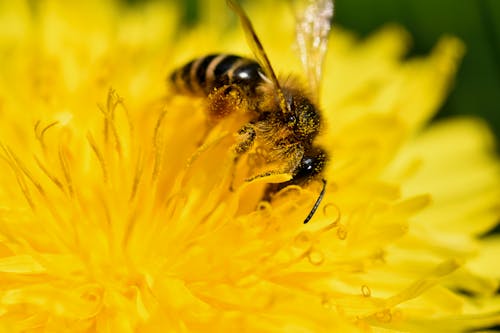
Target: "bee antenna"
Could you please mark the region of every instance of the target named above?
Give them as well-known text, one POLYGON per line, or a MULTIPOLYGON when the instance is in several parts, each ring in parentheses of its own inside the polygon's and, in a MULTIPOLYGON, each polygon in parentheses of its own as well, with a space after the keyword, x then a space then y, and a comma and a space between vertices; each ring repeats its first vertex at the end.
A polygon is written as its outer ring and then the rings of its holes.
POLYGON ((321 202, 324 196, 326 188, 326 183, 327 183, 325 179, 322 179, 322 183, 323 183, 322 189, 315 203, 310 212, 306 218, 303 223, 305 224, 309 222, 315 213, 321 202))

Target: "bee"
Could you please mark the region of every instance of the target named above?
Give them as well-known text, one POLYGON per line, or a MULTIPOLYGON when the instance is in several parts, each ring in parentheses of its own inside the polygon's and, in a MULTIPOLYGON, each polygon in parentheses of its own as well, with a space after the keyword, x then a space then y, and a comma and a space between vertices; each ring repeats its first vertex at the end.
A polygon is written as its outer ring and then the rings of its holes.
POLYGON ((242 126, 238 132, 240 140, 234 147, 235 163, 258 142, 258 146, 266 152, 266 160, 278 165, 275 169, 249 179, 253 179, 273 174, 291 174, 291 179, 282 183, 269 184, 262 199, 270 200, 273 194, 290 185, 304 186, 311 181, 321 179, 322 188, 310 212, 303 222, 306 223, 312 218, 324 195, 327 181, 321 176, 328 159, 327 152, 314 142, 322 125, 321 113, 317 106, 323 59, 327 48, 327 41, 333 14, 333 0, 302 0, 303 5, 296 13, 296 41, 312 95, 294 81, 279 81, 249 18, 239 4, 232 0, 227 0, 228 5, 238 16, 256 60, 231 54, 213 54, 195 59, 172 72, 169 79, 175 91, 181 93, 207 97, 211 104, 208 108, 213 118, 222 118, 231 112, 231 99, 241 99, 245 101, 246 109, 251 116, 249 122, 242 126))

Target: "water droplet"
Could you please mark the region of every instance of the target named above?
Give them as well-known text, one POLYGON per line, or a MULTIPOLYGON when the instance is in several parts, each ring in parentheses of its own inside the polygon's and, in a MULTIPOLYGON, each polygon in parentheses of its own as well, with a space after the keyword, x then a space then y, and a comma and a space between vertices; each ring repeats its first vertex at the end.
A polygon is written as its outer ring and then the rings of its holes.
POLYGON ((400 309, 396 309, 392 311, 392 320, 394 321, 398 321, 403 319, 403 313, 400 309))
POLYGON ((385 253, 381 248, 374 253, 372 257, 375 264, 381 264, 385 263, 385 253))
POLYGON ((295 237, 294 242, 296 246, 303 249, 306 248, 310 247, 312 243, 312 235, 311 233, 306 231, 302 231, 295 237))
POLYGON ((365 297, 370 297, 371 295, 371 289, 366 285, 362 285, 361 288, 362 295, 365 297))
POLYGON ((326 309, 330 310, 334 308, 334 303, 333 305, 332 299, 327 293, 323 293, 321 296, 321 305, 326 309))
POLYGON ((311 264, 316 265, 321 265, 324 261, 324 257, 323 253, 317 250, 311 250, 308 254, 308 259, 311 264))
POLYGON ((391 322, 392 318, 392 315, 390 309, 385 309, 376 313, 375 312, 375 316, 380 322, 387 323, 391 322))
POLYGON ((330 202, 328 203, 326 203, 323 207, 323 213, 325 217, 333 221, 337 221, 339 218, 340 214, 340 210, 336 204, 330 202))
POLYGON ((346 227, 343 225, 339 225, 338 229, 337 230, 337 237, 341 240, 345 240, 347 237, 348 232, 347 231, 346 227))
POLYGON ((260 211, 267 211, 271 209, 271 206, 269 202, 265 201, 260 201, 257 206, 257 210, 260 211))

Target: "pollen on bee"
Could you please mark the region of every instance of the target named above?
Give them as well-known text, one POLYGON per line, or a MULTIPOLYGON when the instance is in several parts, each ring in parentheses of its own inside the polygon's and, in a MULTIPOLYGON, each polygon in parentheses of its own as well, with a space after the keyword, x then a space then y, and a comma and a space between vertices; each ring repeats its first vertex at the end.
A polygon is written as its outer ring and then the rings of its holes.
POLYGON ((208 96, 210 103, 208 109, 208 114, 211 119, 216 120, 224 118, 235 111, 239 109, 246 109, 246 99, 244 99, 242 93, 236 85, 228 85, 221 88, 215 90, 208 96))

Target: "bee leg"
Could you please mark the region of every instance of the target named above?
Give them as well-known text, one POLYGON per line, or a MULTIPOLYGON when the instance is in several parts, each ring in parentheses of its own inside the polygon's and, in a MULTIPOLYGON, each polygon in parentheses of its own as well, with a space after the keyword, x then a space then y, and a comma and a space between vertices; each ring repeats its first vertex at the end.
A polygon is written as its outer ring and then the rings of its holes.
POLYGON ((298 166, 302 158, 304 150, 301 145, 294 144, 290 144, 286 145, 284 143, 281 147, 281 151, 279 155, 274 158, 281 160, 285 159, 288 161, 285 166, 280 169, 268 171, 254 176, 250 178, 246 179, 246 181, 252 181, 258 178, 266 177, 271 175, 278 174, 285 174, 287 173, 292 175, 292 179, 285 182, 279 183, 272 183, 267 186, 263 196, 261 200, 270 202, 274 194, 278 192, 284 188, 290 185, 298 185, 294 178, 298 166))
MULTIPOLYGON (((281 174, 288 173, 293 175, 296 168, 302 157, 303 153, 302 146, 298 145, 287 145, 282 148, 283 150, 280 154, 278 159, 283 159, 287 157, 288 161, 285 166, 279 169, 273 170, 269 170, 246 179, 245 180, 246 182, 250 182, 256 179, 266 177, 273 175, 277 175, 281 174)), ((275 184, 269 184, 265 194, 263 200, 269 201, 271 194, 276 192, 292 182, 291 180, 283 183, 275 184)))
POLYGON ((231 192, 234 191, 234 182, 236 167, 237 164, 241 155, 248 151, 252 146, 255 140, 256 134, 255 128, 254 128, 251 123, 243 126, 238 132, 238 134, 242 139, 234 148, 235 155, 233 159, 233 168, 231 177, 230 190, 231 192))
POLYGON ((245 101, 243 97, 244 95, 243 91, 236 85, 223 85, 222 87, 216 88, 208 95, 209 104, 208 109, 209 121, 216 122, 221 119, 224 118, 236 110, 242 108, 245 101))
POLYGON ((254 127, 251 123, 243 126, 238 132, 238 135, 243 138, 242 139, 235 147, 234 149, 237 156, 238 157, 242 154, 248 151, 252 146, 254 142, 256 136, 256 132, 254 127))
POLYGON ((244 180, 247 182, 250 182, 260 178, 262 178, 277 174, 280 174, 285 173, 280 170, 272 170, 253 176, 244 180))
POLYGON ((232 85, 228 84, 214 89, 208 95, 207 117, 204 132, 202 138, 203 143, 209 135, 214 125, 224 118, 238 109, 245 107, 242 89, 236 85, 232 85))

